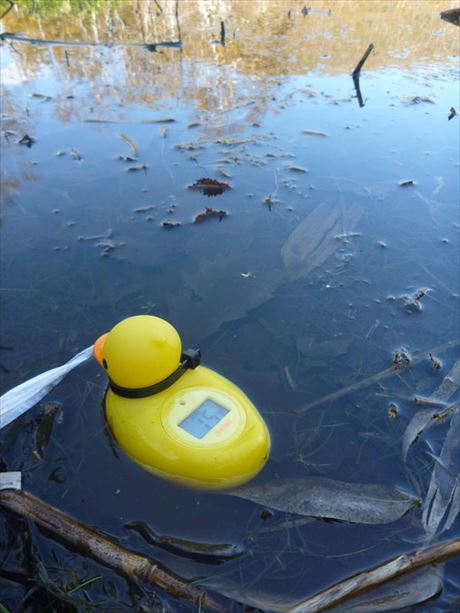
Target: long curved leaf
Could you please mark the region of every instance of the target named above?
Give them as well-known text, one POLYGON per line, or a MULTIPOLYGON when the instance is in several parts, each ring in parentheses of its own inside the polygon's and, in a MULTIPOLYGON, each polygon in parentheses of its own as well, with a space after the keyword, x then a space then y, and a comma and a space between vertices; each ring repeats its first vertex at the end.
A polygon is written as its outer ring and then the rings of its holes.
POLYGON ((355 523, 372 524, 383 524, 395 521, 405 514, 412 506, 418 504, 417 500, 387 485, 350 483, 319 477, 297 477, 263 483, 250 484, 228 492, 229 495, 236 496, 276 510, 307 516, 336 519, 355 523))

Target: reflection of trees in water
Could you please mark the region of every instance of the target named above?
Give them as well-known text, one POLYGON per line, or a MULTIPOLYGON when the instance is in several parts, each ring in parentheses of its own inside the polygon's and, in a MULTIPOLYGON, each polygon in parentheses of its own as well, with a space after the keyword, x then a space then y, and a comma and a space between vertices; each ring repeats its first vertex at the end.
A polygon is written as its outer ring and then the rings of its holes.
POLYGON ((405 67, 415 62, 456 55, 456 40, 450 26, 439 19, 439 11, 446 3, 411 0, 373 2, 365 0, 341 2, 316 1, 311 11, 303 16, 298 5, 291 6, 283 0, 254 0, 250 2, 234 0, 133 0, 122 2, 111 0, 81 0, 82 10, 76 11, 74 3, 40 0, 38 12, 30 11, 36 3, 24 0, 25 9, 14 8, 5 19, 5 30, 20 30, 28 36, 51 40, 87 41, 109 46, 39 46, 15 43, 10 70, 14 72, 12 81, 23 85, 29 95, 33 93, 28 84, 49 71, 60 88, 53 103, 57 118, 62 121, 108 116, 123 119, 127 105, 141 104, 153 109, 165 108, 171 100, 189 100, 198 112, 223 113, 252 101, 246 120, 253 124, 269 105, 274 87, 281 75, 306 74, 310 71, 329 73, 350 72, 371 39, 377 49, 365 69, 391 64, 405 67), (115 46, 120 44, 174 41, 180 39, 183 44, 182 50, 162 48, 155 52, 140 48, 115 46), (218 44, 221 20, 225 22, 226 45, 218 44), (446 34, 433 38, 434 31, 446 34))
POLYGON ((33 135, 33 124, 32 120, 24 109, 19 109, 10 91, 2 86, 1 96, 2 102, 2 119, 0 193, 0 208, 13 205, 16 197, 19 193, 22 181, 37 181, 40 177, 38 166, 32 165, 24 155, 26 148, 17 142, 26 134, 33 135), (14 164, 9 163, 14 159, 14 164), (12 157, 9 152, 14 153, 12 157))

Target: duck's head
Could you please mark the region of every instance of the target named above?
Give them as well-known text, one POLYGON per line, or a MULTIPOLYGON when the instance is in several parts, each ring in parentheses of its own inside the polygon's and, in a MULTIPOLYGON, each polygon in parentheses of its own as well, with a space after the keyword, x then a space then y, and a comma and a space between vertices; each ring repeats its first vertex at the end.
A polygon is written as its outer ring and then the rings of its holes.
POLYGON ((116 325, 110 332, 103 335, 94 343, 93 354, 97 360, 105 370, 112 384, 121 388, 133 390, 146 388, 154 385, 168 378, 179 366, 181 359, 181 339, 173 326, 163 319, 147 315, 140 315, 127 318, 116 325))

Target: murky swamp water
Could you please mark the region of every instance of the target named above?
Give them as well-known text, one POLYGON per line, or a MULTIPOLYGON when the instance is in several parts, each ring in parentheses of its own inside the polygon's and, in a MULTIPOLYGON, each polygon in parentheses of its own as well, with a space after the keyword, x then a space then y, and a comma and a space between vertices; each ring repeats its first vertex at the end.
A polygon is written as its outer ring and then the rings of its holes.
MULTIPOLYGON (((364 2, 310 1, 308 12, 296 1, 152 1, 49 3, 44 0, 11 9, 2 21, 2 30, 33 39, 94 44, 40 44, 10 39, 1 42, 2 92, 1 392, 65 361, 128 315, 148 313, 164 317, 177 327, 185 346, 201 346, 205 363, 241 386, 258 407, 270 429, 273 447, 259 482, 298 476, 319 476, 346 482, 386 484, 423 497, 450 424, 427 430, 411 451, 410 470, 401 460, 402 435, 417 409, 410 400, 414 395, 431 396, 459 356, 459 128, 450 108, 458 109, 458 28, 439 19, 439 12, 455 5, 436 1, 364 2), (315 401, 393 366, 397 351, 420 358, 391 376, 319 403, 315 401), (214 197, 188 188, 207 176, 231 186, 214 197), (362 68, 358 93, 350 74, 371 42, 376 47, 362 68), (208 208, 228 212, 196 222, 194 218, 208 208), (147 46, 162 42, 179 42, 178 46, 147 46)), ((141 471, 108 437, 101 405, 106 380, 93 360, 76 369, 45 401, 1 432, 2 469, 23 471, 24 488, 82 521, 113 535, 126 547, 152 555, 179 574, 268 611, 276 601, 301 599, 347 576, 422 545, 424 537, 418 508, 390 524, 371 525, 315 520, 291 529, 284 524, 292 516, 276 510, 268 519, 262 506, 239 498, 179 488, 141 471), (130 521, 145 521, 161 534, 190 539, 243 544, 244 555, 216 566, 152 547, 123 525, 130 521)), ((9 611, 120 610, 186 610, 190 607, 158 592, 131 586, 103 567, 60 546, 24 521, 1 515, 2 567, 0 601, 9 611), (71 591, 87 579, 95 579, 84 588, 71 591)), ((453 611, 459 606, 458 558, 445 563, 442 594, 421 606, 427 611, 453 611)), ((439 540, 459 536, 456 523, 439 540)), ((245 605, 227 602, 228 610, 241 611, 245 605)))

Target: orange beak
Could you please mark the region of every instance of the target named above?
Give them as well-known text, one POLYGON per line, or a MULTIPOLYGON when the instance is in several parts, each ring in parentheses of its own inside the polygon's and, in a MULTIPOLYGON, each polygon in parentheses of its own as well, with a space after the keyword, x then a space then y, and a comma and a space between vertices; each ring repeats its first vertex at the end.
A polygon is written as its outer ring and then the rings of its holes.
POLYGON ((105 342, 107 337, 109 333, 105 333, 96 340, 93 347, 93 355, 100 365, 102 366, 103 354, 105 342))

